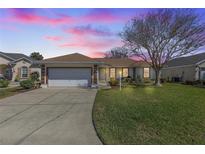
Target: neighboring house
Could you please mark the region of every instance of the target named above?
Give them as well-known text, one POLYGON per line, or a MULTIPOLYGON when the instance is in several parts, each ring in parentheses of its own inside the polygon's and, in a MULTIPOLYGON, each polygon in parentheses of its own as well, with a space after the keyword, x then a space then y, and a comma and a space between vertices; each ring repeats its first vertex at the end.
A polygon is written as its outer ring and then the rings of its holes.
POLYGON ((7 66, 6 72, 2 72, 1 67, 0 70, 0 74, 4 74, 8 79, 13 81, 18 80, 24 80, 29 78, 31 73, 34 72, 38 72, 41 77, 41 68, 37 65, 39 64, 35 64, 35 61, 31 58, 23 54, 19 53, 10 53, 0 52, 0 65, 7 65, 8 67, 7 66))
POLYGON ((111 78, 118 79, 121 71, 122 77, 127 77, 129 76, 134 79, 137 77, 141 78, 142 80, 145 78, 152 78, 152 74, 148 65, 143 62, 137 62, 133 60, 126 58, 118 59, 120 58, 91 58, 78 53, 67 55, 46 59, 42 61, 42 83, 47 86, 51 87, 52 86, 95 86, 104 81, 108 82, 111 78))
POLYGON ((170 61, 167 64, 162 70, 162 78, 168 80, 173 80, 173 78, 178 78, 182 81, 192 81, 205 80, 205 53, 202 53, 198 54, 190 56, 177 58, 170 61))

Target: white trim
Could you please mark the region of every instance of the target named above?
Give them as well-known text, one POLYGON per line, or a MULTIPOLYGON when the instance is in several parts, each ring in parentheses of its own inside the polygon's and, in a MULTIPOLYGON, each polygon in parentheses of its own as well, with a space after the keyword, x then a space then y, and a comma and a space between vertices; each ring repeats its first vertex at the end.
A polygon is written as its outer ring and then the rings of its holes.
POLYGON ((20 58, 13 61, 16 62, 23 59, 30 61, 32 64, 33 61, 25 57, 21 57, 23 58, 20 58))
POLYGON ((196 65, 200 65, 201 63, 205 62, 205 58, 204 60, 200 61, 197 63, 196 64, 196 65))
POLYGON ((21 70, 21 78, 28 78, 29 76, 29 68, 27 66, 23 66, 20 68, 21 70), (23 68, 26 68, 27 70, 27 76, 25 77, 22 76, 23 74, 23 68))

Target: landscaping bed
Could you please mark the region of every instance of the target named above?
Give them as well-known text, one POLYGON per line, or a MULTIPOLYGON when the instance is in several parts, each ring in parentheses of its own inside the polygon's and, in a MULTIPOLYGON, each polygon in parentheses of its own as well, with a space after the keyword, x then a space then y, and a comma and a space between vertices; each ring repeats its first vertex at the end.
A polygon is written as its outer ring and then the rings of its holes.
POLYGON ((205 91, 203 88, 199 88, 187 85, 168 83, 161 87, 147 86, 128 86, 119 91, 119 88, 107 90, 99 90, 97 94, 93 110, 93 120, 98 134, 104 144, 205 144, 205 91))

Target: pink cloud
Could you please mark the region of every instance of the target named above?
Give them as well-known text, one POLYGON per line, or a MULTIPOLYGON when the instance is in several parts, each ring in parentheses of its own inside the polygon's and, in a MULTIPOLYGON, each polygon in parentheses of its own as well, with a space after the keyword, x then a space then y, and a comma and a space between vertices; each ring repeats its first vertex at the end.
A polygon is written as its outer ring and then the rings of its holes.
POLYGON ((98 28, 94 28, 90 25, 86 25, 88 26, 78 26, 71 28, 70 28, 63 30, 67 33, 73 34, 76 35, 87 35, 102 36, 108 36, 115 35, 107 29, 98 28))
MULTIPOLYGON (((39 14, 39 12, 34 9, 24 9, 20 8, 22 9, 8 9, 8 16, 4 16, 6 17, 0 19, 0 22, 17 23, 29 24, 46 25, 50 25, 54 26, 59 25, 76 24, 83 23, 110 23, 121 22, 125 22, 129 19, 128 16, 122 15, 117 14, 108 9, 92 9, 89 13, 81 15, 82 16, 71 16, 63 14, 53 13, 54 17, 50 17, 45 15, 39 14)), ((91 32, 94 32, 92 28, 93 27, 89 27, 91 32)), ((100 35, 99 31, 96 33, 100 35)))
POLYGON ((101 51, 92 51, 94 52, 89 52, 88 56, 89 56, 93 58, 97 58, 104 57, 105 56, 105 52, 101 51))
POLYGON ((39 15, 32 11, 26 11, 23 9, 9 9, 10 17, 7 18, 6 21, 13 22, 18 22, 26 24, 36 24, 51 25, 66 24, 74 22, 74 19, 72 17, 65 15, 58 15, 58 17, 56 18, 52 18, 45 16, 39 15))
POLYGON ((75 36, 75 37, 70 40, 70 41, 59 45, 60 48, 69 48, 80 49, 91 52, 98 51, 106 51, 113 47, 117 46, 121 46, 122 45, 122 41, 121 43, 120 39, 114 39, 106 38, 108 39, 103 38, 103 39, 90 38, 86 38, 79 36, 75 36))
POLYGON ((44 38, 47 40, 56 41, 60 41, 64 38, 63 37, 59 36, 46 36, 44 38))

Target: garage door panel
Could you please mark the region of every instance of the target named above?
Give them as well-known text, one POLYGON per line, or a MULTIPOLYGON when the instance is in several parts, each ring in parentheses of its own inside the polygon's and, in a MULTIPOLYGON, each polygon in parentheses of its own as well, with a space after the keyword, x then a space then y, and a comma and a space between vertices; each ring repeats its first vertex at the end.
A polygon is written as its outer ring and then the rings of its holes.
POLYGON ((49 68, 48 71, 48 82, 49 86, 90 86, 91 84, 91 68, 49 68))
POLYGON ((58 87, 66 86, 73 87, 77 86, 81 87, 81 86, 85 87, 88 86, 88 80, 49 80, 48 82, 49 86, 60 86, 58 87))

